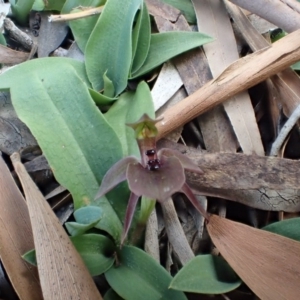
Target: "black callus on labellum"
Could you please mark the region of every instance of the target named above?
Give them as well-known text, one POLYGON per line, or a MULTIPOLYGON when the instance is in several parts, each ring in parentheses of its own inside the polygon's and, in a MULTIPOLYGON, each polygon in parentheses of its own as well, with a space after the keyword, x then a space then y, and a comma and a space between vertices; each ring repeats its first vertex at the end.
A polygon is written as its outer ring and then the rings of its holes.
POLYGON ((189 158, 177 151, 165 148, 158 151, 156 149, 156 142, 157 130, 154 124, 159 121, 150 118, 145 114, 136 123, 130 124, 126 124, 135 130, 135 134, 139 147, 141 155, 141 161, 132 156, 126 157, 119 161, 110 168, 104 177, 96 197, 97 198, 101 197, 111 190, 121 182, 127 180, 131 193, 126 212, 122 237, 121 244, 123 244, 129 230, 137 202, 140 196, 144 196, 162 202, 178 191, 184 193, 199 212, 207 218, 206 212, 197 200, 189 187, 186 183, 185 170, 202 174, 203 173, 199 167, 192 162, 189 158))

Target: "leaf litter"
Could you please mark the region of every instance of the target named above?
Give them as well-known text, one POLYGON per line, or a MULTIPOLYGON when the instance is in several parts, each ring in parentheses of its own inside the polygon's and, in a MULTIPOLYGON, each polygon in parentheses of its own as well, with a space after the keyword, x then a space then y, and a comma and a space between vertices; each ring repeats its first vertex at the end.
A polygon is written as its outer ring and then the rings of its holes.
MULTIPOLYGON (((150 205, 144 212, 148 200, 142 198, 141 212, 150 217, 146 232, 145 250, 151 254, 174 275, 202 255, 219 253, 245 284, 240 287, 236 283, 223 291, 225 297, 234 299, 237 292, 247 297, 253 293, 262 299, 297 299, 299 292, 298 284, 300 275, 298 258, 299 242, 280 236, 275 233, 287 234, 276 225, 273 234, 258 228, 289 216, 288 212, 298 213, 300 208, 298 159, 300 155, 298 123, 290 129, 277 157, 268 156, 281 127, 299 105, 299 76, 289 66, 300 60, 298 21, 293 21, 298 14, 296 7, 292 10, 283 2, 269 13, 261 9, 262 1, 257 2, 255 9, 244 1, 204 2, 190 1, 186 9, 170 0, 163 2, 151 0, 145 2, 159 32, 193 31, 196 19, 199 32, 210 35, 215 41, 173 58, 160 69, 154 68, 167 58, 179 53, 180 43, 174 44, 172 51, 159 47, 164 40, 171 44, 174 37, 182 38, 180 33, 152 36, 152 45, 135 49, 147 49, 136 70, 130 68, 140 57, 130 57, 131 27, 136 24, 135 11, 139 11, 141 1, 129 1, 134 8, 129 15, 122 9, 128 19, 125 27, 119 22, 118 29, 128 28, 123 38, 115 32, 117 40, 124 40, 127 55, 116 69, 122 65, 122 72, 105 72, 110 67, 96 58, 100 55, 93 50, 101 41, 88 34, 93 26, 103 27, 109 18, 109 11, 114 9, 113 0, 106 0, 109 4, 101 22, 83 22, 86 32, 82 35, 74 20, 71 27, 73 36, 68 33, 66 23, 47 23, 48 10, 72 11, 71 0, 63 7, 51 1, 42 7, 40 25, 33 22, 37 15, 31 14, 30 24, 32 33, 39 35, 37 39, 32 35, 32 42, 12 41, 6 33, 8 44, 0 47, 2 64, 18 64, 33 57, 38 44, 38 57, 47 56, 60 46, 63 54, 68 52, 72 43, 75 48, 77 37, 80 48, 76 50, 82 59, 84 54, 87 62, 87 71, 77 64, 67 69, 70 81, 85 84, 84 96, 91 105, 96 96, 98 103, 113 103, 124 89, 134 89, 140 79, 155 79, 149 85, 152 90, 155 109, 159 108, 163 119, 157 123, 159 138, 158 149, 167 147, 181 152, 204 171, 203 175, 187 172, 187 180, 200 204, 212 214, 207 221, 202 220, 181 194, 167 199, 161 208, 158 203, 153 211, 150 205), (246 13, 232 3, 240 5, 292 33, 273 44, 256 30, 246 13), (274 13, 286 12, 290 17, 285 19, 274 17, 274 13), (171 142, 164 138, 176 130, 178 136, 171 142), (172 106, 173 99, 181 99, 186 92, 187 98, 172 106), (98 89, 89 94, 90 82, 98 89), (262 80, 268 80, 267 84, 260 84, 259 94, 256 89, 262 80), (243 38, 242 46, 236 38, 238 34, 243 38), (116 85, 109 92, 109 80, 116 85), (191 245, 198 238, 197 248, 191 245), (191 221, 194 226, 184 226, 191 221), (102 68, 95 68, 94 61, 102 68), (152 77, 144 74, 152 71, 152 77)), ((32 184, 22 165, 15 162, 17 174, 22 169, 21 180, 27 201, 29 216, 27 221, 29 236, 33 235, 39 266, 38 270, 44 299, 57 299, 72 296, 70 278, 66 272, 52 279, 61 289, 60 296, 54 295, 49 286, 50 270, 54 265, 57 271, 64 255, 72 255, 73 259, 63 261, 71 266, 75 260, 77 266, 70 272, 89 299, 96 299, 101 297, 76 251, 71 247, 67 236, 41 195, 32 184), (55 244, 53 232, 58 232, 64 237, 55 244), (49 260, 51 250, 56 254, 53 260, 49 260), (41 231, 43 222, 48 225, 41 231), (41 241, 46 241, 40 249, 41 241)), ((93 201, 93 196, 104 175, 97 177, 98 171, 88 171, 96 176, 82 188, 75 182, 67 186, 58 175, 56 183, 57 169, 53 165, 54 158, 47 148, 48 134, 44 127, 45 141, 40 141, 39 127, 13 98, 13 102, 18 115, 32 131, 50 164, 41 155, 39 160, 29 159, 26 166, 44 194, 56 189, 65 190, 64 184, 75 195, 74 188, 82 190, 76 209, 93 201), (41 170, 47 173, 51 180, 38 180, 41 170)), ((114 203, 112 195, 92 205, 100 205, 114 216, 112 220, 102 218, 88 226, 106 231, 115 242, 120 238, 125 204, 114 203)), ((16 130, 18 140, 8 132, 1 149, 4 157, 35 145, 35 140, 15 117, 7 119, 4 110, 3 124, 8 124, 16 130)), ((137 149, 131 146, 132 135, 116 123, 123 106, 121 106, 107 112, 108 119, 113 121, 115 125, 105 125, 106 130, 117 130, 110 146, 118 145, 114 160, 120 160, 122 151, 129 155, 137 149)), ((25 282, 15 281, 18 275, 8 257, 9 241, 0 254, 9 278, 20 299, 36 299, 25 295, 36 290, 35 296, 41 300, 38 282, 30 292, 25 282)), ((124 269, 113 268, 105 274, 110 285, 118 295, 135 300, 134 287, 127 291, 117 284, 124 269)), ((18 239, 18 225, 13 225, 11 219, 18 219, 19 209, 14 208, 5 230, 1 229, 0 237, 9 234, 11 239, 18 239)), ((25 25, 31 8, 19 5, 12 6, 14 23, 25 25)), ((122 258, 130 269, 131 246, 125 246, 116 254, 115 267, 122 258)), ((132 220, 135 232, 129 232, 130 241, 143 232, 145 225, 138 216, 132 220)), ((215 283, 215 294, 221 293, 225 280, 210 273, 207 284, 215 283)), ((26 243, 22 240, 12 253, 22 254, 34 247, 32 237, 26 243)), ((16 76, 12 81, 7 75, 7 81, 2 81, 1 89, 9 88, 14 98, 18 94, 11 87, 19 83, 16 76)), ((101 6, 103 1, 74 1, 74 5, 101 6)), ((153 294, 164 293, 167 285, 176 286, 168 279, 160 290, 152 286, 153 294)), ((196 284, 191 291, 199 293, 210 293, 207 288, 196 284)), ((70 203, 62 201, 63 193, 49 201, 64 206, 70 203)), ((122 57, 120 50, 115 46, 107 57, 122 57)), ((179 291, 189 291, 183 280, 175 283, 179 291)), ((121 201, 127 201, 128 187, 119 187, 123 194, 121 201)), ((135 277, 142 269, 134 265, 130 279, 135 277)), ((153 261, 143 258, 149 265, 149 274, 155 270, 153 261)), ((69 152, 74 157, 63 167, 67 170, 76 156, 74 149, 69 152)), ((141 284, 152 284, 152 279, 146 274, 141 284)), ((140 109, 131 109, 137 114, 146 112, 146 104, 140 109)), ((27 265, 18 258, 13 262, 23 267, 27 265)), ((7 170, 1 184, 10 181, 7 170)), ((128 120, 127 107, 122 116, 122 120, 128 120)), ((73 296, 82 299, 79 290, 75 290, 73 296)), ((132 114, 130 123, 142 116, 132 114)), ((133 91, 126 91, 125 102, 133 91)), ((297 237, 297 225, 291 229, 297 237)), ((174 297, 186 298, 174 291, 174 297)), ((84 156, 90 151, 82 146, 84 156)), ((142 25, 149 21, 140 17, 142 25)), ((135 28, 137 33, 143 30, 141 26, 135 28)), ((186 44, 186 49, 193 48, 193 44, 186 44)), ((195 271, 194 280, 201 280, 195 271)), ((100 288, 100 292, 103 296, 106 289, 100 288)), ((134 42, 139 43, 138 33, 134 42)), ((101 107, 104 113, 109 107, 101 107)), ((93 130, 89 126, 86 135, 93 130)), ((141 239, 137 245, 143 248, 141 239)), ((51 112, 43 111, 44 117, 51 112)), ((89 167, 93 169, 93 158, 89 167)), ((59 79, 56 85, 59 91, 59 79)), ((33 269, 31 275, 37 272, 33 269)))

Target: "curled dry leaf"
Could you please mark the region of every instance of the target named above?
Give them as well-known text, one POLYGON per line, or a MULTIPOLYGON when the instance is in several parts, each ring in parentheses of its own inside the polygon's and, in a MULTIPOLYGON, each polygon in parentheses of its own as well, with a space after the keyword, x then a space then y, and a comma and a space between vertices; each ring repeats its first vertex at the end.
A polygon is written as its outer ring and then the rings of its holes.
POLYGON ((93 281, 78 252, 77 252, 59 221, 41 193, 36 186, 28 174, 17 153, 14 153, 11 157, 15 170, 19 177, 26 197, 32 228, 39 274, 44 299, 47 300, 59 299, 63 300, 68 299, 102 299, 93 281))
POLYGON ((1 192, 0 203, 1 208, 0 213, 0 257, 9 278, 16 292, 21 300, 28 300, 26 299, 38 300, 42 299, 42 295, 38 279, 38 275, 36 269, 31 266, 20 257, 26 252, 32 249, 34 245, 29 216, 26 204, 23 197, 15 183, 2 157, 0 157, 0 188, 1 192))
POLYGON ((265 300, 298 299, 300 292, 299 277, 300 279, 300 243, 294 240, 275 234, 247 226, 215 215, 211 215, 207 227, 208 231, 213 242, 223 256, 240 277, 259 298, 265 300))

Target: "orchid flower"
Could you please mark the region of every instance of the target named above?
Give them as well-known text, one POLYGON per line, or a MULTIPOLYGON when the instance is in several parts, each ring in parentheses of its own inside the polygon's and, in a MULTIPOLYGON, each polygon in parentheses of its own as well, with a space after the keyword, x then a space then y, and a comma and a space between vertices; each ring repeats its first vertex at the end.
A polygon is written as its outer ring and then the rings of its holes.
POLYGON ((185 170, 191 171, 199 174, 203 174, 200 168, 191 161, 188 157, 177 151, 165 148, 156 151, 156 137, 158 133, 157 129, 155 125, 159 120, 154 120, 148 117, 145 113, 136 123, 126 124, 135 130, 135 135, 140 151, 141 157, 141 161, 133 156, 129 156, 122 159, 113 165, 107 172, 103 179, 96 197, 96 199, 101 197, 107 193, 123 181, 127 180, 131 192, 125 216, 124 225, 121 241, 121 245, 124 243, 130 227, 138 200, 142 196, 157 200, 159 202, 163 202, 177 192, 184 193, 198 211, 208 220, 206 212, 195 197, 190 188, 186 183, 185 170))

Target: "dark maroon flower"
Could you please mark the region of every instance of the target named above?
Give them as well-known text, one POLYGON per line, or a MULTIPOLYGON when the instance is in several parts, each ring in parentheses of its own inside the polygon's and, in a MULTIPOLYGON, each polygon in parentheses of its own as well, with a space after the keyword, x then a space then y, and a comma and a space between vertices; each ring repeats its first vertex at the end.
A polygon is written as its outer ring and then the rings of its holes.
POLYGON ((122 245, 128 233, 137 202, 140 196, 144 196, 162 202, 177 192, 183 192, 200 213, 207 218, 206 212, 199 203, 189 187, 186 183, 185 170, 202 174, 201 169, 191 161, 188 157, 177 151, 165 148, 158 151, 156 149, 156 142, 157 130, 154 124, 159 120, 153 120, 145 114, 135 123, 127 125, 134 128, 141 155, 141 161, 132 156, 126 157, 114 164, 108 171, 104 177, 98 192, 95 198, 100 198, 111 190, 121 182, 127 180, 131 193, 126 212, 123 232, 121 240, 122 245))

